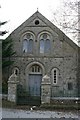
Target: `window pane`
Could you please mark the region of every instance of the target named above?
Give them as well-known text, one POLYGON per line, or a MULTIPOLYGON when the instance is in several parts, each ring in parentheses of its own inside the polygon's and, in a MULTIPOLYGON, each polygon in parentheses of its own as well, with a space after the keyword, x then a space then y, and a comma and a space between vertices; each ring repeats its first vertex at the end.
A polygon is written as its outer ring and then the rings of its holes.
POLYGON ((35 65, 35 72, 37 72, 37 65, 35 65))
POLYGON ((32 71, 30 72, 34 72, 34 66, 32 66, 32 71))
POLYGON ((48 39, 46 40, 45 41, 45 52, 50 52, 50 40, 48 39))
POLYGON ((68 90, 72 90, 73 88, 72 83, 68 83, 68 90))
POLYGON ((42 40, 44 39, 40 40, 40 53, 44 53, 44 40, 42 40))
POLYGON ((54 76, 54 79, 56 79, 56 76, 54 76))
POLYGON ((26 39, 23 41, 23 52, 27 52, 27 49, 28 43, 26 39))
POLYGON ((18 70, 16 68, 15 72, 16 76, 18 74, 18 70))
POLYGON ((40 72, 40 67, 38 65, 38 72, 40 72))
POLYGON ((56 83, 56 80, 54 80, 54 83, 56 83))
POLYGON ((56 73, 56 70, 54 70, 54 73, 56 73))
POLYGON ((54 83, 56 83, 56 70, 54 70, 54 83))
POLYGON ((52 76, 53 84, 57 84, 58 78, 58 71, 55 67, 53 70, 52 68, 52 76))
POLYGON ((28 42, 28 53, 32 53, 33 49, 33 40, 31 38, 28 42))
POLYGON ((37 72, 35 73, 41 73, 41 69, 40 66, 39 66, 35 64, 36 65, 34 65, 30 68, 30 72, 35 72, 33 73, 37 72))

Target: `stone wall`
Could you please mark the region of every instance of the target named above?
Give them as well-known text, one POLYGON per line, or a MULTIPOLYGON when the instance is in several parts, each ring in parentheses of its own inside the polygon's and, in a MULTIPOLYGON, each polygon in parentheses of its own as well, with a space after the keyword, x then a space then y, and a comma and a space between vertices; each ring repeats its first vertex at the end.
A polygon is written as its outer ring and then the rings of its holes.
POLYGON ((19 81, 18 82, 18 78, 14 72, 9 78, 8 83, 8 100, 12 102, 16 103, 17 97, 17 85, 19 81))
POLYGON ((19 77, 20 77, 19 81, 26 89, 27 80, 28 82, 27 73, 29 72, 28 68, 26 71, 27 66, 31 63, 36 62, 40 63, 44 68, 44 74, 46 74, 50 77, 51 85, 51 97, 53 97, 60 96, 58 97, 67 96, 76 96, 77 94, 77 86, 76 88, 77 80, 77 73, 78 55, 78 49, 77 45, 74 44, 67 36, 54 26, 47 20, 39 14, 37 18, 37 16, 38 15, 33 15, 33 18, 36 16, 34 20, 31 16, 31 20, 31 24, 29 20, 24 23, 12 33, 10 37, 13 39, 14 45, 14 50, 16 50, 16 54, 12 59, 15 61, 13 66, 11 67, 11 71, 16 65, 19 69, 20 73, 19 72, 19 77), (48 32, 51 36, 51 50, 49 54, 40 54, 39 51, 39 34, 43 32, 48 32), (34 44, 33 54, 23 53, 22 50, 22 35, 27 32, 28 31, 29 31, 33 33, 35 37, 34 44), (52 81, 51 70, 54 68, 58 68, 59 70, 58 82, 57 85, 52 84, 53 79, 52 81), (34 22, 37 19, 39 19, 40 21, 40 26, 36 26, 35 27, 34 22), (72 90, 68 90, 68 82, 71 82, 73 87, 73 89, 72 90), (41 17, 41 19, 38 18, 41 17), (41 20, 42 18, 44 20, 41 20))
POLYGON ((46 75, 42 78, 41 87, 41 102, 42 104, 46 103, 50 103, 51 95, 51 86, 50 77, 47 75, 46 75))

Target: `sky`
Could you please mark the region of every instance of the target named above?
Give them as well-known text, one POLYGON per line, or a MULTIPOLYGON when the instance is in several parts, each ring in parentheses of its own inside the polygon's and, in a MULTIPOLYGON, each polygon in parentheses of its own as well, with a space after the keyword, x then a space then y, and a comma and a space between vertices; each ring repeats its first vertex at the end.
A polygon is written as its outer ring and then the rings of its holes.
MULTIPOLYGON (((0 39, 4 39, 9 36, 10 32, 11 34, 12 32, 13 31, 25 21, 37 11, 37 10, 49 20, 52 22, 53 22, 53 16, 54 18, 53 14, 56 10, 60 9, 61 14, 62 12, 61 13, 62 6, 64 9, 63 4, 63 2, 68 1, 66 2, 71 2, 78 1, 80 0, 68 0, 70 1, 66 0, 0 0, 0 22, 8 21, 5 25, 1 26, 0 27, 0 31, 4 31, 5 30, 9 32, 3 36, 0 36, 0 39)), ((73 33, 71 36, 71 32, 70 34, 66 34, 75 42, 76 42, 73 36, 73 33)), ((58 16, 59 20, 61 19, 58 16)), ((57 25, 54 23, 53 23, 53 24, 57 25)), ((59 28, 61 27, 59 26, 58 26, 59 28)))
POLYGON ((52 11, 55 11, 61 4, 63 0, 0 0, 0 7, 1 5, 0 12, 0 20, 1 22, 6 21, 8 21, 8 23, 0 27, 0 31, 3 30, 7 30, 8 32, 7 34, 1 37, 0 35, 0 39, 4 39, 13 31, 22 23, 35 13, 37 10, 37 8, 39 12, 44 15, 47 19, 51 21, 52 19, 52 11))

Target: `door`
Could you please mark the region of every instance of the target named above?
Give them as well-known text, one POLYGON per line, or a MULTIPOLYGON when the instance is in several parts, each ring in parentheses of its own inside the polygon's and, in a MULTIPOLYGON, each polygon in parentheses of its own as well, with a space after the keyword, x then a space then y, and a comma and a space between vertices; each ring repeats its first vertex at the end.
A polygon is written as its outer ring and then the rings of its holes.
POLYGON ((31 96, 40 96, 41 90, 41 83, 42 75, 40 74, 29 74, 29 91, 31 96))

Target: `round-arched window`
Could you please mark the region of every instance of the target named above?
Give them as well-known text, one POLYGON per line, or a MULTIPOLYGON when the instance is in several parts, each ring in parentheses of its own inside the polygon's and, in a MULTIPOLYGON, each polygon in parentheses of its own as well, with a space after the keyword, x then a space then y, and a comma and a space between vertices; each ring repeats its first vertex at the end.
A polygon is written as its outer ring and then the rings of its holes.
POLYGON ((39 25, 39 20, 36 20, 35 23, 35 25, 39 25))
POLYGON ((14 69, 13 67, 12 73, 16 73, 14 74, 19 75, 19 70, 16 66, 14 69))
POLYGON ((59 72, 57 68, 53 68, 52 71, 52 76, 53 84, 57 84, 58 80, 59 72))
POLYGON ((51 48, 50 37, 50 35, 46 33, 42 33, 44 34, 41 34, 40 39, 40 53, 49 53, 51 48))
POLYGON ((35 64, 31 66, 30 69, 30 73, 35 73, 33 74, 37 73, 38 73, 38 74, 42 72, 42 70, 40 66, 36 64, 35 64))
POLYGON ((34 38, 33 34, 29 33, 26 33, 23 37, 23 52, 26 53, 32 53, 33 51, 33 42, 34 38))

